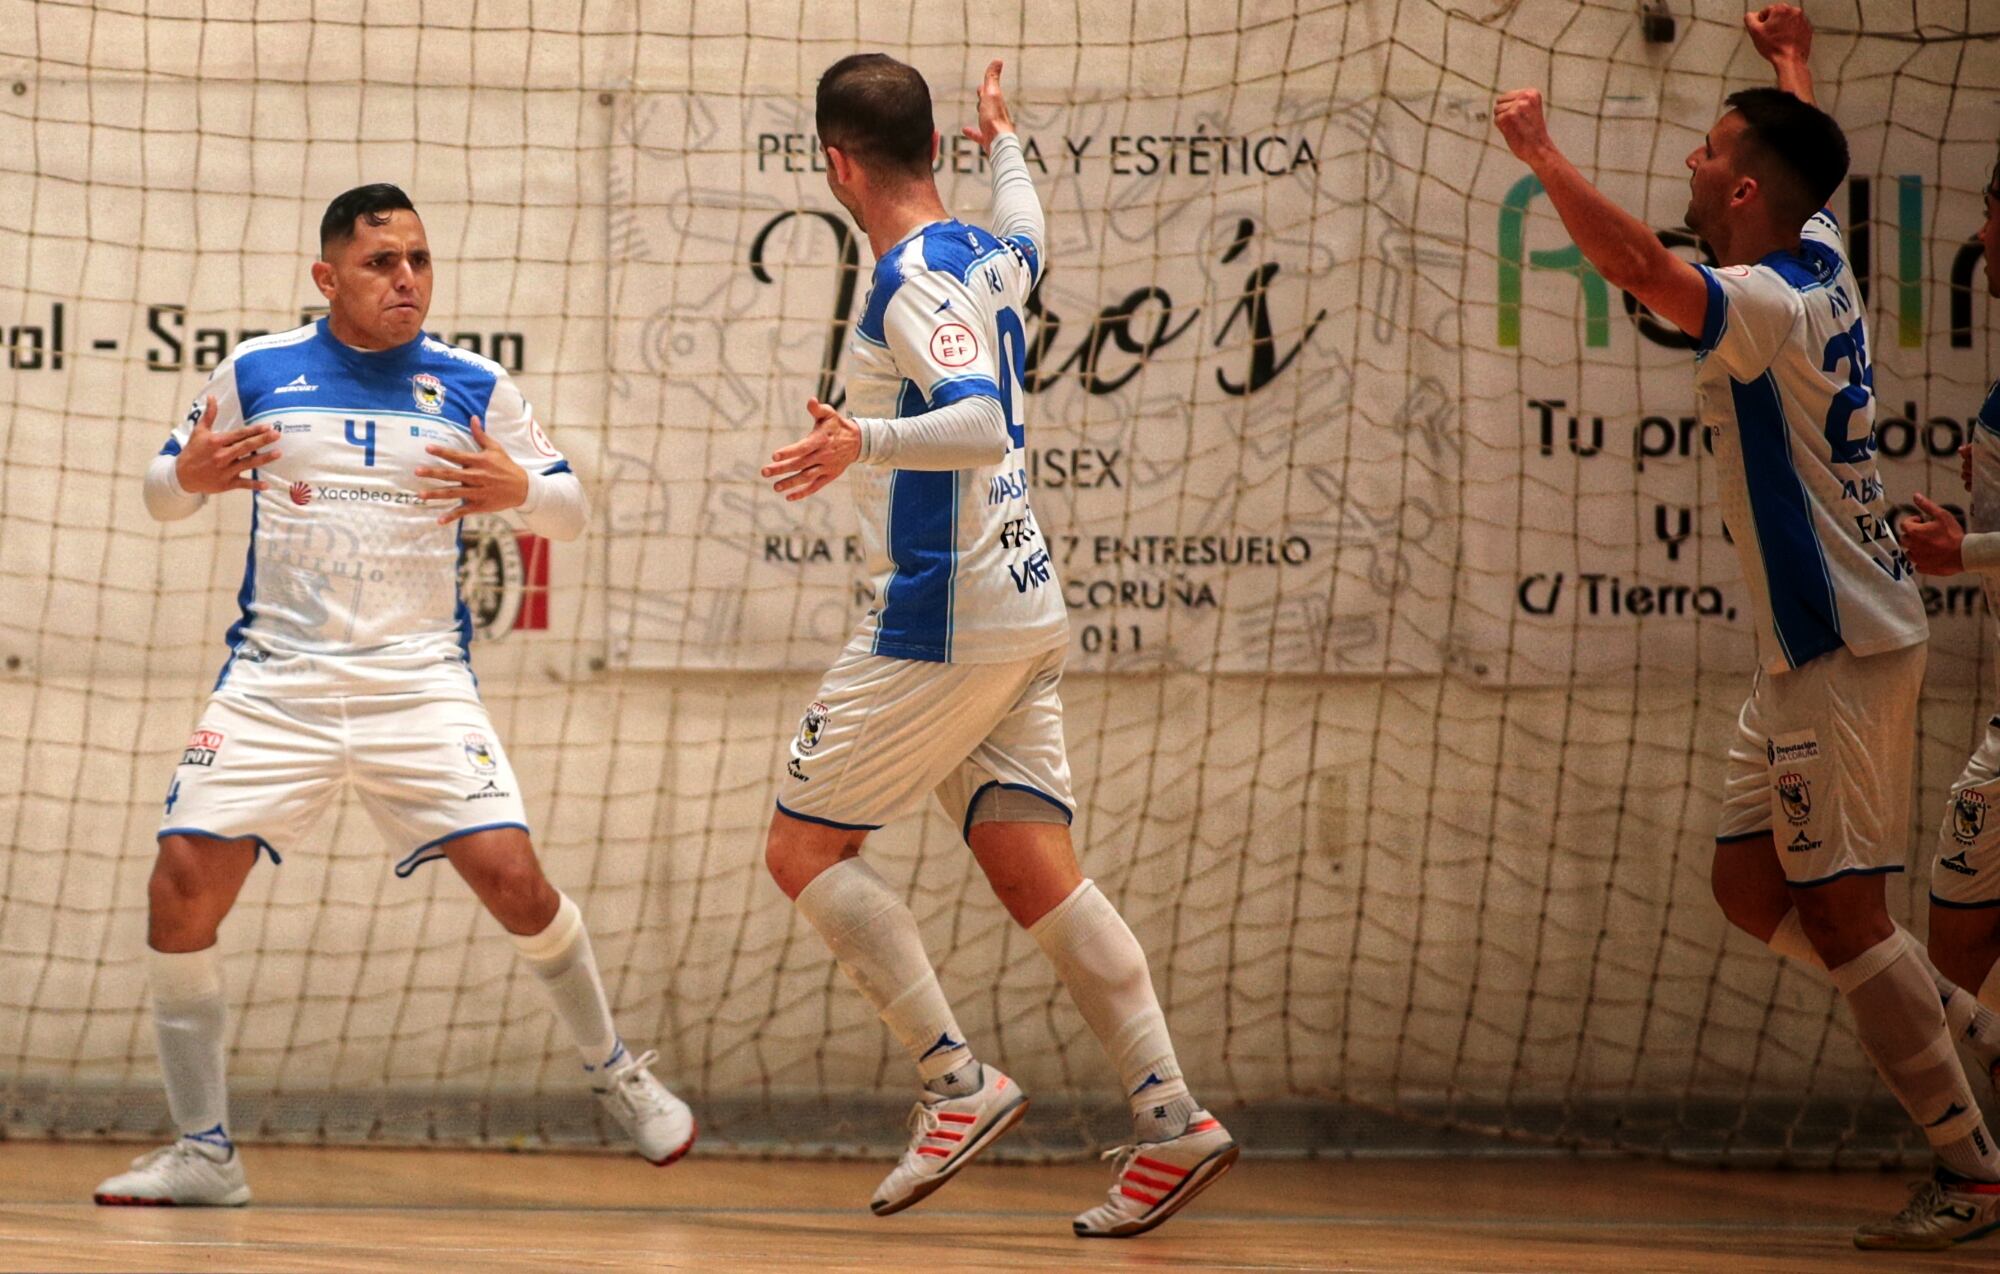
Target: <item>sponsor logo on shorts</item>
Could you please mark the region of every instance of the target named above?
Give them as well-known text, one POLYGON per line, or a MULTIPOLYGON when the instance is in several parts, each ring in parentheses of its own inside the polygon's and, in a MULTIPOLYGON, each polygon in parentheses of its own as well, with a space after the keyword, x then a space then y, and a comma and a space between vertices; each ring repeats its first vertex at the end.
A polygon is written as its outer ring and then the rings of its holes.
POLYGON ((1963 845, 1970 845, 1974 843, 1983 829, 1988 814, 1988 804, 1984 793, 1968 789, 1957 794, 1953 799, 1951 816, 1953 838, 1963 845))
POLYGON ((1810 819, 1812 805, 1809 779, 1795 772, 1787 772, 1777 778, 1776 787, 1787 820, 1795 826, 1802 826, 1810 819))
POLYGON ((801 753, 811 753, 816 747, 822 736, 830 711, 827 705, 822 702, 815 701, 808 708, 802 720, 798 737, 798 748, 801 753))
POLYGON ((788 759, 787 766, 788 772, 792 778, 802 782, 810 781, 803 769, 798 758, 794 757, 788 759))
POLYGON ((1809 838, 1804 831, 1799 831, 1786 846, 1786 852, 1791 853, 1808 853, 1822 848, 1823 840, 1809 838))
POLYGON ((466 758, 474 773, 480 775, 491 775, 497 773, 497 762, 483 734, 475 732, 466 734, 463 739, 463 747, 466 758))
POLYGON ((212 766, 217 752, 224 742, 224 733, 203 729, 198 729, 192 733, 184 750, 180 765, 212 766))
POLYGON ((1939 858, 1938 865, 1947 870, 1966 876, 1974 876, 1978 875, 1978 869, 1969 865, 1966 859, 1966 851, 1961 851, 1954 855, 1939 858))
POLYGON ((1767 760, 1769 765, 1792 764, 1817 758, 1820 754, 1815 734, 1807 732, 1767 740, 1767 760))
POLYGON ((436 376, 428 373, 418 373, 411 378, 414 401, 421 411, 434 415, 441 414, 445 391, 443 384, 436 376))
POLYGON ((504 798, 511 796, 511 792, 498 789, 496 781, 489 779, 482 788, 475 792, 466 795, 464 799, 469 801, 504 798))

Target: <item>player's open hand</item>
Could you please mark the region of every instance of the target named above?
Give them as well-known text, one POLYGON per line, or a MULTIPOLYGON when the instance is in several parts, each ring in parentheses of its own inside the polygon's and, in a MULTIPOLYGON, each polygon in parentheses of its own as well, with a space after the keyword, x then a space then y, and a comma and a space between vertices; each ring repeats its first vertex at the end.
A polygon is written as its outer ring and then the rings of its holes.
POLYGON ((1784 61, 1804 62, 1809 60, 1813 32, 1810 22, 1801 8, 1788 4, 1773 4, 1744 15, 1744 25, 1758 54, 1774 65, 1784 61))
POLYGON ((760 471, 763 478, 779 478, 772 487, 789 501, 796 501, 814 494, 839 477, 860 456, 861 434, 857 425, 837 410, 815 398, 808 398, 807 409, 814 422, 811 430, 804 438, 773 453, 770 462, 760 471))
POLYGON ((1000 84, 1003 62, 997 58, 989 64, 976 95, 978 126, 964 126, 962 132, 968 138, 980 144, 983 150, 989 150, 998 136, 1014 134, 1016 130, 1000 84))
POLYGON ((438 519, 442 526, 476 513, 494 513, 521 506, 528 496, 528 475, 483 428, 481 419, 475 415, 469 422, 472 436, 479 449, 471 453, 433 445, 426 446, 427 453, 445 460, 450 467, 420 466, 413 471, 418 478, 441 480, 449 484, 424 490, 420 497, 426 501, 458 501, 457 505, 438 519))
POLYGON ((1503 94, 1495 102, 1494 121, 1514 156, 1532 164, 1539 157, 1554 149, 1545 121, 1541 92, 1528 87, 1503 94))
POLYGON ((1963 571, 1962 547, 1965 536, 1963 528, 1950 511, 1934 503, 1920 492, 1911 497, 1922 515, 1903 517, 1898 528, 1899 542, 1920 573, 1936 576, 1954 575, 1963 571))
POLYGON ((266 482, 242 476, 248 471, 277 460, 280 452, 265 449, 278 440, 278 432, 272 427, 261 425, 217 433, 212 427, 218 411, 216 399, 210 396, 175 464, 176 479, 183 490, 193 494, 217 494, 232 490, 264 491, 266 482))

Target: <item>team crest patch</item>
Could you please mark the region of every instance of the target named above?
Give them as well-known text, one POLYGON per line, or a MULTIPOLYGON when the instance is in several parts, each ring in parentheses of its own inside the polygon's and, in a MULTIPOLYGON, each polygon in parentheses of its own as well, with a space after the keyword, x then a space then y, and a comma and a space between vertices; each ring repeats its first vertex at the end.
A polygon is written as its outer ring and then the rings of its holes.
POLYGON ((826 704, 816 701, 809 706, 802 720, 798 738, 798 746, 801 753, 810 753, 815 749, 822 736, 830 711, 826 704))
POLYGON ((1787 772, 1777 779, 1776 786, 1787 820, 1794 825, 1802 826, 1809 820, 1812 808, 1809 779, 1795 772, 1787 772))
POLYGON ((192 733, 184 750, 180 765, 212 766, 214 759, 224 740, 224 733, 203 729, 198 729, 192 733))
POLYGON ((428 373, 418 373, 411 378, 413 394, 416 405, 423 412, 434 415, 442 414, 445 390, 443 384, 436 376, 428 373))
POLYGON ((1983 829, 1988 810, 1988 804, 1984 794, 1976 790, 1969 789, 1959 793, 1952 802, 1952 833, 1955 840, 1964 845, 1973 845, 1983 829))
POLYGON ((957 368, 969 365, 979 356, 976 336, 970 328, 958 322, 947 322, 937 327, 931 335, 929 346, 933 360, 944 367, 957 368))
POLYGON ((481 775, 490 775, 497 772, 497 763, 483 734, 476 733, 468 733, 463 740, 464 751, 469 764, 475 773, 481 775))

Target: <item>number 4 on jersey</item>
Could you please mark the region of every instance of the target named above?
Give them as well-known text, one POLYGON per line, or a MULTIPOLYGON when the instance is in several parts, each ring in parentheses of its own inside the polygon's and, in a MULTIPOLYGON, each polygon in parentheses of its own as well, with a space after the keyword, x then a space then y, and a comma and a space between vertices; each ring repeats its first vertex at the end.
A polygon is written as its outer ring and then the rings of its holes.
POLYGON ((364 467, 373 467, 375 463, 375 446, 376 422, 369 420, 361 422, 361 432, 357 435, 357 422, 348 418, 345 422, 345 436, 348 443, 364 449, 364 467))

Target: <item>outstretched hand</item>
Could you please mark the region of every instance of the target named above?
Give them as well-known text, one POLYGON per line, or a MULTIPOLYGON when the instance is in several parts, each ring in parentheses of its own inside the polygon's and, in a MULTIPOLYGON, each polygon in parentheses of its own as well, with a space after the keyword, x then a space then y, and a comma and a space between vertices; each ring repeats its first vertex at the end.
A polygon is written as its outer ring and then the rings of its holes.
POLYGON ((1790 4, 1773 4, 1744 15, 1744 25, 1758 54, 1768 62, 1775 64, 1788 60, 1809 61, 1813 31, 1809 20, 1801 8, 1790 4))
POLYGON ((217 433, 212 427, 218 411, 216 399, 210 396, 175 464, 176 480, 186 493, 208 495, 233 490, 263 491, 267 483, 242 476, 248 471, 269 464, 281 455, 277 450, 262 450, 278 440, 278 432, 273 427, 261 425, 217 433))
POLYGON ((479 450, 466 452, 429 444, 425 451, 446 461, 450 467, 420 466, 413 471, 418 478, 444 480, 448 485, 424 489, 419 497, 424 501, 458 501, 457 505, 437 520, 442 526, 476 513, 494 513, 521 506, 527 499, 529 486, 528 475, 483 428, 481 419, 475 415, 469 420, 471 435, 479 450))
POLYGON ((807 409, 813 420, 811 431, 798 441, 774 452, 770 462, 759 471, 764 478, 778 478, 772 488, 791 502, 811 496, 839 477, 860 456, 861 434, 857 425, 834 408, 813 397, 808 399, 807 409))
POLYGON ((978 126, 963 126, 962 134, 989 152, 994 141, 1001 135, 1013 135, 1016 130, 1000 84, 1003 62, 996 58, 989 65, 976 95, 978 126))
POLYGON ((1912 498, 1922 516, 1905 516, 1898 525, 1898 536, 1901 546, 1918 570, 1926 575, 1941 576, 1957 574, 1964 570, 1962 551, 1965 532, 1952 513, 1917 492, 1912 498))

